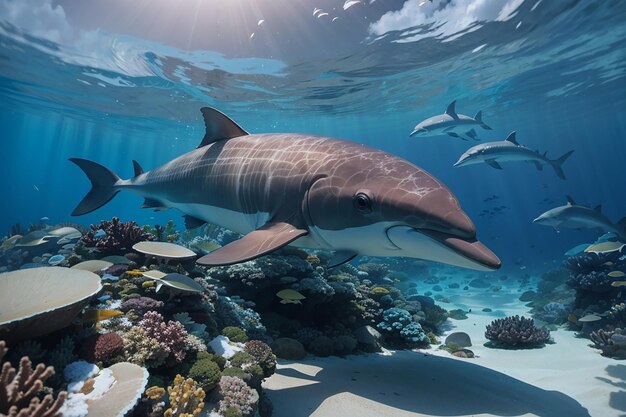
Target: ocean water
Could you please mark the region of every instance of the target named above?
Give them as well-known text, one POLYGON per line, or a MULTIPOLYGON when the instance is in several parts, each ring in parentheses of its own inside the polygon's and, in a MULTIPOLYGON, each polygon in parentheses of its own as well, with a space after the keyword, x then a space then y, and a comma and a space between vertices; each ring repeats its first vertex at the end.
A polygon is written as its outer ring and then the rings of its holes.
MULTIPOLYGON (((531 222, 543 212, 566 203, 566 195, 588 208, 602 205, 602 212, 614 223, 626 215, 625 163, 626 159, 626 3, 621 1, 550 0, 365 0, 346 8, 342 0, 199 0, 176 2, 163 0, 147 2, 53 0, 0 1, 0 144, 1 166, 0 236, 10 236, 11 225, 54 224, 73 222, 86 226, 115 216, 141 224, 164 224, 170 219, 182 230, 182 212, 141 210, 142 199, 131 193, 121 193, 100 209, 76 218, 70 214, 91 186, 86 176, 67 158, 83 158, 99 162, 125 179, 133 176, 132 159, 149 171, 197 147, 205 133, 200 108, 209 105, 228 115, 250 133, 290 132, 329 136, 372 146, 403 158, 427 170, 450 188, 476 226, 477 237, 502 259, 501 274, 538 276, 562 265, 565 252, 576 245, 592 242, 602 234, 593 229, 559 231, 531 222), (516 130, 518 143, 556 158, 574 149, 572 156, 562 165, 567 179, 560 179, 548 165, 541 172, 531 163, 505 162, 501 171, 484 164, 452 167, 463 152, 478 143, 503 140, 516 130), (409 137, 416 123, 442 113, 454 99, 458 113, 472 116, 481 109, 484 122, 494 130, 475 128, 480 142, 447 136, 409 137)), ((460 294, 457 305, 468 309, 477 302, 460 294)), ((445 274, 463 276, 463 269, 445 267, 445 274)), ((495 310, 502 301, 496 297, 488 301, 495 310)))

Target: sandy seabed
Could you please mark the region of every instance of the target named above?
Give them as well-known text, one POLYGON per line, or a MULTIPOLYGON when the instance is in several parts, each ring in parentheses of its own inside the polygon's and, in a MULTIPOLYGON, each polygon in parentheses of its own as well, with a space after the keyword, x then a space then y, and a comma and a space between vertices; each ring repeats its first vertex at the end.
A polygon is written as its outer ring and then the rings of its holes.
POLYGON ((518 301, 518 292, 494 294, 481 290, 449 297, 454 304, 442 304, 445 308, 455 308, 455 304, 473 309, 466 320, 452 320, 442 338, 453 331, 464 331, 470 335, 476 357, 472 359, 457 358, 436 348, 414 351, 401 351, 376 354, 352 355, 345 358, 312 358, 297 362, 280 361, 275 374, 263 384, 274 405, 274 417, 322 416, 329 417, 486 416, 595 417, 626 416, 626 363, 601 356, 598 351, 589 347, 589 340, 576 337, 575 332, 560 329, 551 333, 554 343, 539 349, 505 350, 485 347, 484 329, 494 318, 518 314, 529 317, 528 308, 518 301), (484 306, 495 310, 486 314, 481 311, 484 306))

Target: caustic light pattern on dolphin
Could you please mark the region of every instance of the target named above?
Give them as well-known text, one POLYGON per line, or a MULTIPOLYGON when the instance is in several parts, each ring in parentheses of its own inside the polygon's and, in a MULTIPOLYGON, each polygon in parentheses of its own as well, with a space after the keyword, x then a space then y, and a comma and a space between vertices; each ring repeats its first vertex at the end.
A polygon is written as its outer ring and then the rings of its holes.
POLYGON ((605 232, 612 232, 626 243, 626 216, 614 225, 601 211, 601 205, 593 208, 577 205, 571 197, 567 195, 567 204, 552 209, 545 212, 532 221, 534 223, 552 227, 557 231, 564 228, 573 229, 596 229, 605 232))
POLYGON ((449 189, 428 173, 405 160, 387 153, 355 143, 324 137, 295 134, 249 134, 221 112, 210 108, 202 108, 207 133, 198 148, 146 173, 135 161, 135 176, 125 181, 103 166, 85 159, 71 158, 92 181, 92 188, 71 214, 82 215, 105 205, 120 190, 129 190, 145 198, 143 207, 156 209, 175 208, 184 213, 186 226, 192 228, 208 222, 242 233, 244 237, 200 258, 197 263, 208 265, 225 265, 246 261, 266 254, 286 245, 335 251, 329 265, 334 266, 348 261, 358 255, 381 256, 398 256, 427 259, 479 270, 495 270, 501 265, 498 257, 477 240, 474 225, 449 189))
POLYGON ((455 107, 456 100, 449 104, 444 114, 431 117, 423 121, 416 125, 410 136, 428 137, 442 135, 447 135, 465 140, 469 139, 478 140, 474 128, 479 127, 488 130, 493 130, 482 121, 482 111, 479 111, 473 118, 466 115, 456 113, 455 107))
POLYGON ((551 165, 559 178, 565 179, 562 165, 565 161, 575 150, 572 150, 566 153, 559 158, 552 160, 547 157, 547 152, 541 153, 534 151, 519 144, 516 139, 516 132, 514 131, 503 141, 485 143, 474 146, 464 153, 454 165, 456 167, 464 166, 483 162, 496 169, 502 169, 500 162, 520 161, 533 162, 538 170, 542 170, 544 165, 551 165))

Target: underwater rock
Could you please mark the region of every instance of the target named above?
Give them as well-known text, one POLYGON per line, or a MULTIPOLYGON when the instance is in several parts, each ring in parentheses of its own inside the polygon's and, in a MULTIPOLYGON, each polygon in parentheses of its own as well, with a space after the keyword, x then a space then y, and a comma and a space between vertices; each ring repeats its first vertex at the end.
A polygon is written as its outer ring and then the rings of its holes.
POLYGON ((479 278, 477 278, 470 281, 469 286, 473 288, 486 288, 490 287, 491 284, 484 280, 479 278))
POLYGON ((530 290, 523 292, 518 299, 523 302, 530 302, 536 300, 538 296, 536 292, 531 290, 530 290))
POLYGON ((276 355, 279 358, 290 360, 300 360, 306 358, 306 352, 304 346, 298 341, 294 339, 288 338, 279 338, 275 339, 271 345, 272 350, 276 355))
POLYGON ((354 335, 358 343, 358 347, 362 350, 369 353, 378 352, 382 351, 379 341, 382 339, 382 335, 375 329, 369 325, 365 325, 360 327, 355 330, 354 335))
POLYGON ((233 345, 229 343, 229 340, 226 336, 218 335, 207 344, 212 349, 215 354, 222 356, 227 359, 229 359, 234 356, 238 352, 243 350, 237 346, 233 345))
POLYGON ((451 343, 455 344, 461 347, 471 347, 472 345, 471 338, 467 333, 463 332, 454 332, 447 336, 444 343, 447 345, 451 343))
POLYGON ((454 352, 452 352, 452 355, 457 357, 464 358, 473 358, 475 357, 474 352, 468 349, 462 349, 454 352))

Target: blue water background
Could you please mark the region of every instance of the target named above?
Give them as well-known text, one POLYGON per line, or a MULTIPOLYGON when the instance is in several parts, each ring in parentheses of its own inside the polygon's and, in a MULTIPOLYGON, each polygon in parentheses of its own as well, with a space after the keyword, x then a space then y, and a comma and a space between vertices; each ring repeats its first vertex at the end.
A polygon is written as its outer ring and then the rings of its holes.
POLYGON ((71 221, 87 224, 117 216, 140 223, 161 224, 171 218, 182 228, 180 213, 173 211, 157 213, 139 208, 143 200, 131 193, 122 193, 101 209, 79 218, 69 215, 90 187, 88 180, 67 158, 80 157, 100 162, 124 178, 132 176, 132 160, 137 159, 146 171, 197 147, 204 133, 199 107, 210 104, 228 114, 249 132, 305 132, 361 142, 404 157, 441 179, 455 194, 476 225, 479 238, 502 258, 504 270, 545 270, 561 262, 563 253, 577 244, 593 241, 597 234, 591 231, 561 231, 532 224, 532 220, 547 209, 564 204, 566 194, 585 206, 602 205, 604 213, 615 222, 626 214, 626 47, 626 5, 622 2, 543 2, 531 13, 536 1, 524 1, 515 19, 490 23, 454 39, 432 37, 413 42, 397 43, 407 35, 397 31, 380 40, 370 39, 349 54, 309 62, 229 57, 211 54, 212 69, 192 60, 208 61, 206 55, 185 53, 166 46, 123 35, 102 34, 140 47, 134 57, 150 75, 67 62, 69 51, 45 40, 31 37, 8 23, 2 23, 0 65, 0 154, 2 158, 0 232, 4 235, 13 223, 32 224, 45 215, 53 223, 71 221), (563 165, 567 180, 558 179, 549 166, 540 172, 531 164, 506 164, 501 172, 483 164, 453 169, 452 165, 472 143, 446 137, 417 139, 407 137, 416 123, 441 112, 456 98, 457 112, 473 116, 479 109, 494 131, 477 130, 483 141, 502 140, 514 129, 521 144, 544 151, 553 159, 574 148, 574 155, 563 165), (501 214, 481 216, 482 210, 506 205, 501 214), (496 201, 483 201, 494 195, 500 196, 496 201))

